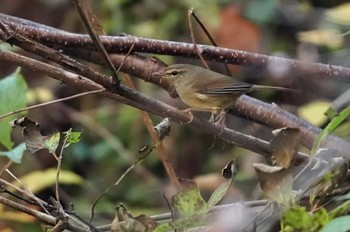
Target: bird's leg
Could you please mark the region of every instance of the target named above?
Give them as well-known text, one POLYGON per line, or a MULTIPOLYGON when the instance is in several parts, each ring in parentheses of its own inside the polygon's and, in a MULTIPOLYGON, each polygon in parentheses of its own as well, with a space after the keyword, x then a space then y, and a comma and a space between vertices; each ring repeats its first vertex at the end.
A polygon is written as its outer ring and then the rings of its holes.
POLYGON ((210 123, 215 123, 215 115, 212 111, 211 116, 209 120, 210 123))
POLYGON ((220 126, 221 127, 221 131, 219 135, 221 135, 223 133, 224 129, 226 126, 225 122, 226 118, 226 110, 221 110, 221 111, 217 117, 217 122, 216 120, 215 124, 220 126))
POLYGON ((220 125, 227 126, 225 125, 226 115, 226 110, 222 110, 217 117, 217 122, 215 123, 218 123, 220 125))

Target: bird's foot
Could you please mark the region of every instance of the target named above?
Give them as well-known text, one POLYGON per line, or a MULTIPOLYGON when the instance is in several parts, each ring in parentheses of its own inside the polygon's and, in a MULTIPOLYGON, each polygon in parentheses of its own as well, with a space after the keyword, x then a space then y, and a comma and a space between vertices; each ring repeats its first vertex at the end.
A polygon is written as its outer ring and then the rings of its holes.
POLYGON ((190 118, 190 120, 189 121, 184 123, 185 124, 189 124, 193 121, 194 117, 194 115, 192 113, 191 108, 187 108, 189 109, 182 110, 183 112, 189 114, 190 118))
MULTIPOLYGON (((224 129, 226 126, 225 122, 226 118, 226 111, 222 110, 224 111, 221 111, 219 115, 217 117, 217 122, 216 120, 215 124, 220 126, 221 130, 219 134, 220 136, 223 133, 224 129)), ((213 114, 212 115, 213 117, 213 114)))
POLYGON ((210 123, 215 123, 215 114, 213 113, 211 113, 211 116, 209 120, 210 123))

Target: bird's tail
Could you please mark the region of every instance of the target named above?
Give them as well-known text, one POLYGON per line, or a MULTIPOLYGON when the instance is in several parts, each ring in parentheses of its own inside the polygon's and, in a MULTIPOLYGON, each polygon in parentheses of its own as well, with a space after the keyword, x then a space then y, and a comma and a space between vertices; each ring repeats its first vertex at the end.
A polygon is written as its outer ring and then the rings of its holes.
POLYGON ((288 91, 292 92, 299 93, 299 91, 289 88, 281 87, 277 86, 273 86, 257 85, 252 85, 251 88, 252 91, 257 90, 270 89, 274 89, 284 91, 288 91))

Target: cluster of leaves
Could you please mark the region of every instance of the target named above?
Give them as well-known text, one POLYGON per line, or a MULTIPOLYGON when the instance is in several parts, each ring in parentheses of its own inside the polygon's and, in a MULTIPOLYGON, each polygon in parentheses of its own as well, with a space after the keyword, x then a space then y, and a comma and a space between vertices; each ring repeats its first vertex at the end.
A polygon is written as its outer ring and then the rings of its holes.
MULTIPOLYGON (((281 224, 282 231, 286 232, 297 231, 320 231, 324 232, 337 231, 350 231, 350 217, 347 215, 350 204, 347 195, 340 197, 334 197, 331 201, 347 200, 345 202, 328 212, 325 207, 320 207, 317 211, 313 212, 307 211, 306 207, 294 204, 283 213, 281 224)), ((334 165, 330 162, 328 167, 323 166, 321 166, 323 170, 319 172, 317 176, 319 179, 318 183, 311 186, 315 187, 309 192, 311 205, 314 203, 317 196, 325 196, 339 184, 341 184, 346 176, 348 171, 348 165, 343 162, 334 165)), ((330 157, 321 157, 317 152, 321 147, 322 142, 326 136, 336 129, 350 114, 350 105, 338 114, 330 108, 324 113, 330 118, 330 123, 322 131, 317 138, 311 151, 311 157, 317 156, 315 157, 325 158, 329 161, 333 159, 330 157)), ((310 179, 315 178, 311 174, 310 179)), ((333 155, 335 154, 327 153, 329 155, 333 155)), ((316 165, 313 167, 317 169, 316 165)))
POLYGON ((329 212, 324 208, 320 208, 317 212, 313 213, 308 212, 304 206, 295 206, 287 210, 283 215, 281 224, 283 232, 302 231, 322 231, 320 232, 349 231, 350 229, 350 221, 349 223, 350 215, 344 215, 348 210, 350 206, 350 202, 349 200, 329 212))
MULTIPOLYGON (((139 215, 138 217, 134 217, 128 212, 124 206, 120 205, 117 208, 117 214, 111 225, 113 232, 122 232, 130 231, 143 232, 147 231, 164 232, 174 230, 179 230, 193 228, 193 227, 208 226, 213 220, 212 215, 208 214, 212 210, 215 205, 220 202, 230 188, 234 175, 232 172, 229 179, 219 186, 212 194, 207 203, 201 195, 198 187, 194 181, 180 178, 181 190, 176 194, 172 198, 170 206, 173 214, 173 219, 172 221, 159 224, 149 217, 145 215, 139 215), (120 222, 119 218, 123 218, 123 223, 120 222)), ((230 162, 230 170, 233 166, 235 162, 230 162)))

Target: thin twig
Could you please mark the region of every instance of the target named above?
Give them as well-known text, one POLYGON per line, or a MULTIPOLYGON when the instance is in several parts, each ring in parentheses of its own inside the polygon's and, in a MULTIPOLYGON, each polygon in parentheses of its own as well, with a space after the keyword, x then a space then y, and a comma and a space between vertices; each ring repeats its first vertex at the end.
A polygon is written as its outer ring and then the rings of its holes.
POLYGON ((192 26, 191 16, 193 11, 194 11, 193 8, 190 8, 188 11, 188 19, 189 27, 191 36, 192 44, 193 42, 193 47, 195 52, 198 56, 202 62, 203 65, 208 69, 209 69, 209 67, 202 56, 198 49, 194 34, 192 26))
MULTIPOLYGON (((33 216, 34 217, 48 224, 53 226, 56 225, 56 218, 50 215, 30 208, 15 202, 11 200, 7 199, 0 195, 0 203, 17 210, 33 216)), ((92 230, 88 227, 80 224, 78 225, 74 223, 69 222, 67 229, 76 232, 88 232, 92 230)))
POLYGON ((90 220, 90 224, 94 218, 95 214, 95 208, 100 199, 113 188, 119 185, 120 182, 124 179, 126 175, 136 167, 137 164, 138 166, 139 161, 137 161, 131 165, 117 180, 114 184, 110 186, 101 193, 95 200, 91 208, 90 220))
MULTIPOLYGON (((65 134, 64 136, 63 141, 61 148, 60 153, 58 157, 57 164, 56 178, 55 187, 55 193, 57 204, 60 205, 61 208, 63 208, 61 204, 60 203, 59 186, 59 180, 60 172, 62 161, 63 155, 63 151, 67 142, 67 138, 65 134)), ((56 154, 52 154, 56 157, 58 156, 56 154)))
MULTIPOLYGON (((205 34, 208 38, 213 46, 218 47, 217 43, 215 41, 212 36, 211 36, 209 32, 201 21, 197 16, 193 10, 191 14, 199 25, 204 32, 205 34)), ((228 75, 231 76, 232 76, 232 75, 228 67, 227 63, 224 63, 224 66, 228 75)))
POLYGON ((127 59, 131 53, 134 47, 134 45, 132 45, 129 50, 127 54, 125 56, 118 68, 117 73, 118 75, 120 71, 125 63, 127 59))
POLYGON ((30 208, 15 202, 4 197, 0 195, 0 203, 1 203, 10 207, 26 213, 35 217, 49 224, 54 225, 55 225, 56 221, 56 219, 52 216, 47 213, 43 213, 30 208))
POLYGON ((18 179, 9 169, 5 169, 6 172, 15 180, 22 186, 26 193, 28 195, 37 202, 40 207, 48 214, 49 214, 49 213, 42 203, 40 199, 35 196, 34 193, 33 193, 18 179))
POLYGON ((115 67, 111 61, 111 60, 99 36, 94 30, 90 24, 90 22, 85 8, 88 7, 85 0, 73 0, 73 2, 82 20, 84 25, 90 36, 90 37, 94 42, 95 47, 100 54, 105 64, 109 69, 115 83, 118 83, 118 78, 119 80, 115 67))
POLYGON ((105 90, 103 87, 102 89, 94 90, 86 92, 81 93, 67 97, 58 99, 51 101, 42 103, 27 107, 16 110, 0 116, 0 120, 9 116, 22 112, 26 111, 43 107, 55 104, 61 102, 66 101, 80 97, 92 94, 99 93, 105 91, 105 90))
MULTIPOLYGON (((170 179, 172 184, 179 190, 180 188, 180 184, 178 181, 176 173, 173 167, 169 161, 169 155, 167 151, 164 146, 161 143, 156 149, 162 163, 170 179)), ((151 136, 152 140, 155 144, 159 142, 159 140, 156 133, 154 129, 154 126, 148 112, 141 110, 141 113, 143 121, 148 131, 148 132, 151 136)), ((129 75, 123 75, 125 80, 125 84, 130 88, 132 89, 136 89, 136 88, 129 75)))

